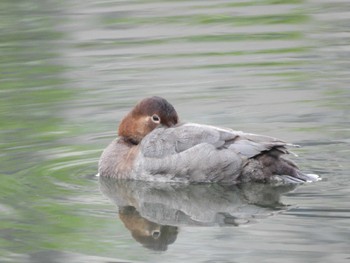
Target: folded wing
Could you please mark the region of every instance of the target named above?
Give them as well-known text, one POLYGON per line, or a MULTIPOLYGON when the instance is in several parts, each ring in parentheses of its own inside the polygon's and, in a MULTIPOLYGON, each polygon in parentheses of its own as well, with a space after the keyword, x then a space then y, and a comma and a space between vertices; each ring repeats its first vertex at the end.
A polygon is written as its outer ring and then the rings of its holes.
POLYGON ((144 138, 141 144, 141 152, 145 157, 154 158, 162 158, 169 155, 179 154, 192 148, 200 144, 205 144, 213 146, 216 150, 228 149, 244 157, 251 158, 265 152, 273 150, 278 154, 284 154, 288 153, 287 147, 288 143, 272 137, 240 132, 229 129, 225 129, 207 125, 203 125, 192 123, 188 123, 170 128, 159 128, 155 130, 150 134, 144 138))

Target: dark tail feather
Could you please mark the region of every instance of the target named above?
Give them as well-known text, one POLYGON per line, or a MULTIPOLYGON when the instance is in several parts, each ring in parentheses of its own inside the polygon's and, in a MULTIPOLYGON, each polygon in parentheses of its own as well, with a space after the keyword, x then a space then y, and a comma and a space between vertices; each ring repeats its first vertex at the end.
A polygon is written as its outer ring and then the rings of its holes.
POLYGON ((276 166, 278 168, 276 172, 276 174, 282 176, 287 182, 294 183, 314 182, 319 180, 321 179, 319 175, 313 174, 306 174, 302 173, 299 169, 292 161, 281 158, 280 158, 279 162, 280 164, 276 166))
POLYGON ((305 182, 313 182, 321 180, 321 177, 319 175, 315 174, 305 174, 300 171, 297 171, 297 175, 296 178, 304 181, 305 182))
POLYGON ((318 175, 314 174, 305 174, 301 172, 295 163, 290 160, 278 156, 274 156, 269 154, 264 154, 266 155, 261 156, 260 160, 264 168, 268 170, 271 175, 277 175, 289 183, 297 183, 312 182, 317 181, 321 179, 318 175))

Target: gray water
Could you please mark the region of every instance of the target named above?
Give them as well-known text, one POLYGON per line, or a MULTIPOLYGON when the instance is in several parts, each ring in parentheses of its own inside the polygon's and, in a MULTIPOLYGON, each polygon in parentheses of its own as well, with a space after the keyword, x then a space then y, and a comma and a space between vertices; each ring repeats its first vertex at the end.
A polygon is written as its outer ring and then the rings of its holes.
POLYGON ((349 262, 350 256, 350 173, 349 155, 350 135, 350 3, 346 0, 304 0, 174 1, 28 1, 1 0, 0 6, 0 262, 349 262), (184 187, 169 185, 119 185, 114 182, 100 182, 96 176, 98 159, 104 147, 115 137, 118 122, 139 99, 152 95, 163 96, 173 104, 182 120, 221 126, 277 137, 303 146, 293 150, 299 157, 292 157, 304 171, 319 174, 324 180, 290 189, 256 185, 226 188, 215 185, 184 187))

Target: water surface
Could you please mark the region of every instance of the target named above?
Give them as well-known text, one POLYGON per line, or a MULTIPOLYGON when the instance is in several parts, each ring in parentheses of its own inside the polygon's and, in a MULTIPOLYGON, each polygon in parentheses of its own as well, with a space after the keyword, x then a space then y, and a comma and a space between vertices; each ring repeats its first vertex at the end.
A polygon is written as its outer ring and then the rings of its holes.
MULTIPOLYGON (((281 262, 349 262, 350 194, 349 164, 350 106, 349 74, 350 64, 349 31, 350 5, 346 0, 229 1, 68 1, 14 1, 2 0, 0 6, 0 164, 0 262, 281 262), (171 186, 137 186, 139 193, 132 202, 120 203, 123 198, 111 197, 101 187, 96 176, 98 159, 104 147, 115 137, 118 122, 140 98, 152 95, 164 96, 175 106, 182 120, 203 123, 274 136, 301 145, 295 152, 300 158, 294 158, 304 171, 321 174, 323 181, 300 186, 295 189, 237 188, 223 189, 218 186, 200 186, 184 189, 171 186), (149 243, 141 242, 135 232, 146 233, 149 243)), ((118 191, 128 196, 136 191, 133 185, 118 191)))

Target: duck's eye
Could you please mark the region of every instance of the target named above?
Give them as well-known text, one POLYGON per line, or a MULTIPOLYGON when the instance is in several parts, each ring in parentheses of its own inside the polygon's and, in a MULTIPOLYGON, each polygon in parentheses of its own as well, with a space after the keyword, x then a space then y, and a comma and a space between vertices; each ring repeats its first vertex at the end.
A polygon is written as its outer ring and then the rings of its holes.
POLYGON ((160 118, 157 114, 153 114, 155 115, 152 115, 152 121, 155 123, 160 123, 160 118))
POLYGON ((161 233, 159 230, 153 230, 155 231, 151 231, 153 232, 151 233, 153 238, 156 239, 158 239, 160 237, 161 233))

